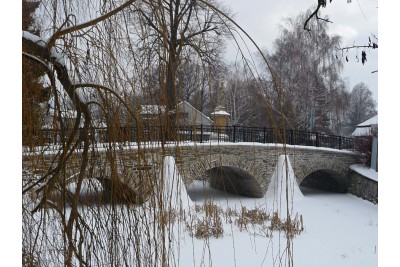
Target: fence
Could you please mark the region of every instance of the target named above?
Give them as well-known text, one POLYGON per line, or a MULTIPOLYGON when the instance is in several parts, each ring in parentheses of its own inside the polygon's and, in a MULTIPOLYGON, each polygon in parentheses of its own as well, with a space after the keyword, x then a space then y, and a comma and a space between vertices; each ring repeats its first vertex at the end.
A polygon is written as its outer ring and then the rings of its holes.
MULTIPOLYGON (((235 143, 240 142, 277 143, 285 143, 289 145, 298 145, 305 146, 324 147, 336 149, 357 150, 358 147, 362 146, 362 140, 340 136, 332 135, 316 132, 301 131, 290 129, 278 129, 262 127, 254 127, 234 126, 220 127, 199 125, 197 126, 180 126, 175 129, 173 134, 167 132, 165 127, 157 126, 150 126, 139 130, 134 127, 106 128, 92 128, 89 134, 92 141, 103 143, 106 142, 166 142, 170 141, 189 142, 200 142, 200 143, 212 141, 223 142, 231 142, 235 143)), ((42 129, 40 135, 43 143, 52 144, 57 144, 60 138, 55 130, 47 129, 42 129)))

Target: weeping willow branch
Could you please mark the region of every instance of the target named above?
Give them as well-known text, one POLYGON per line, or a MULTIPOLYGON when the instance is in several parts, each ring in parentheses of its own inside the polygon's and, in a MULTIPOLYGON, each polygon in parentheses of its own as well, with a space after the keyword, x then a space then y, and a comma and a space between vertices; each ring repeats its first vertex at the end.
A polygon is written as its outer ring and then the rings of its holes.
POLYGON ((115 92, 115 91, 108 87, 103 85, 89 83, 85 83, 83 84, 75 84, 74 86, 76 89, 88 87, 95 88, 93 89, 99 90, 101 89, 106 91, 110 93, 114 96, 125 106, 127 110, 134 119, 137 126, 139 123, 139 121, 136 115, 130 108, 123 98, 115 92))
POLYGON ((82 165, 78 180, 77 192, 79 196, 79 191, 88 160, 88 153, 89 145, 87 131, 91 122, 91 116, 87 106, 76 92, 73 84, 70 78, 66 67, 58 54, 52 49, 47 49, 47 47, 43 45, 43 40, 37 36, 24 32, 22 38, 23 43, 32 48, 33 53, 32 57, 33 61, 35 57, 47 65, 52 66, 57 74, 57 78, 67 93, 72 102, 76 106, 77 115, 72 132, 69 137, 66 144, 62 149, 62 152, 55 168, 49 171, 38 181, 24 190, 24 193, 49 177, 45 185, 38 190, 45 192, 40 202, 32 212, 36 211, 41 207, 46 204, 48 193, 52 191, 54 185, 58 179, 60 172, 66 165, 68 159, 79 143, 83 142, 84 144, 82 165), (82 114, 85 120, 84 125, 84 131, 80 133, 80 135, 74 146, 71 145, 77 133, 82 114))
POLYGON ((57 39, 64 35, 81 30, 88 27, 93 26, 100 22, 105 20, 118 13, 136 1, 137 0, 129 0, 120 6, 105 14, 94 19, 78 25, 63 29, 61 28, 56 32, 54 33, 47 44, 47 48, 49 48, 53 47, 57 39))

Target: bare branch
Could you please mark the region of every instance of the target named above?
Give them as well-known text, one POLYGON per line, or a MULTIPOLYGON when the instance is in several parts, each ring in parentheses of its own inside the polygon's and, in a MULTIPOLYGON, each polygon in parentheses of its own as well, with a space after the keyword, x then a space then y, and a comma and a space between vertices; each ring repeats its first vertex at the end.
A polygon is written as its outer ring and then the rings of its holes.
POLYGON ((304 30, 309 31, 310 33, 311 29, 307 27, 307 25, 311 19, 315 16, 317 20, 321 20, 327 22, 334 23, 331 21, 329 21, 329 19, 320 18, 318 15, 319 9, 326 6, 326 1, 322 0, 317 0, 318 2, 317 8, 311 14, 307 19, 304 24, 304 30))
POLYGON ((356 45, 340 48, 338 49, 343 51, 344 50, 346 50, 356 48, 364 48, 377 49, 378 47, 378 45, 376 44, 372 44, 374 45, 356 45))
POLYGON ((72 32, 74 32, 96 24, 107 19, 108 18, 116 14, 130 5, 137 0, 130 0, 125 3, 109 12, 101 16, 89 21, 70 27, 63 29, 61 29, 54 33, 52 37, 50 39, 47 45, 48 48, 52 47, 55 43, 56 40, 62 36, 72 32))
POLYGON ((78 88, 90 87, 98 90, 101 89, 102 89, 110 93, 116 97, 127 109, 128 111, 133 117, 136 123, 138 123, 138 119, 137 117, 120 95, 118 95, 115 91, 110 88, 109 87, 97 84, 85 83, 87 84, 76 84, 73 86, 77 89, 78 88))

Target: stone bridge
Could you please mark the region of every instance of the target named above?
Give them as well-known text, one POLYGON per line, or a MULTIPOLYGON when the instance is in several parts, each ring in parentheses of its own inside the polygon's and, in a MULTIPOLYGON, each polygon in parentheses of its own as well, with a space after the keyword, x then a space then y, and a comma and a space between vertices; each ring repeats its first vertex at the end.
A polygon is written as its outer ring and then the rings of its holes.
POLYGON ((155 148, 151 149, 146 149, 146 155, 152 154, 153 164, 158 165, 161 161, 161 154, 174 156, 180 173, 184 178, 186 185, 188 185, 195 180, 203 180, 208 178, 204 176, 205 171, 216 166, 237 166, 253 174, 259 182, 262 187, 266 190, 268 186, 279 156, 286 153, 288 155, 295 173, 296 178, 299 185, 313 185, 323 189, 334 191, 345 192, 349 184, 347 177, 350 165, 357 163, 356 154, 350 151, 312 147, 283 145, 277 144, 242 143, 204 143, 204 144, 173 146, 164 148, 164 153, 161 153, 160 149, 155 148))
MULTIPOLYGON (((359 175, 350 169, 351 165, 358 163, 356 153, 351 151, 326 148, 275 144, 249 143, 208 142, 204 143, 182 143, 178 146, 170 144, 164 146, 152 145, 141 146, 140 154, 134 146, 126 147, 117 152, 118 158, 119 171, 123 173, 123 182, 130 184, 136 181, 145 174, 157 176, 164 157, 170 155, 175 157, 179 172, 183 178, 186 185, 190 185, 195 180, 204 180, 208 178, 205 174, 207 170, 217 166, 235 166, 250 172, 259 182, 263 190, 267 190, 279 156, 283 154, 288 155, 299 185, 314 187, 329 191, 342 192, 347 192, 377 203, 377 183, 359 175)), ((94 178, 110 172, 104 150, 100 150, 96 160, 96 166, 102 166, 98 168, 94 168, 95 172, 91 174, 94 178)), ((52 153, 42 155, 47 163, 52 162, 52 153)), ((30 166, 29 156, 26 156, 26 160, 23 161, 24 165, 30 166)), ((80 163, 79 157, 75 163, 78 167, 80 163)))

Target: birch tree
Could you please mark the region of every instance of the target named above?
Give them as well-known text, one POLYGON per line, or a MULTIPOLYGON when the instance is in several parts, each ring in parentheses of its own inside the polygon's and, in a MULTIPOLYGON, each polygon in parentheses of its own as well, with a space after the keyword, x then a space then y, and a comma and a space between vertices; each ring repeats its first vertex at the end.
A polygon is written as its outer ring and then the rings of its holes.
POLYGON ((368 86, 361 82, 354 86, 350 94, 349 109, 348 119, 349 125, 352 129, 353 132, 357 125, 370 118, 377 114, 376 109, 376 104, 372 97, 372 93, 369 89, 368 86))
POLYGON ((340 43, 340 36, 329 37, 327 33, 327 25, 309 22, 309 27, 313 27, 316 31, 306 32, 303 29, 303 22, 308 13, 302 14, 295 18, 287 19, 282 27, 281 36, 275 40, 275 51, 271 56, 271 60, 276 72, 277 76, 281 82, 283 87, 282 91, 285 105, 285 114, 290 118, 292 128, 304 130, 321 131, 325 132, 329 131, 329 122, 328 111, 329 103, 328 94, 329 90, 333 89, 333 81, 338 80, 342 67, 342 63, 339 59, 335 57, 336 49, 340 43))

